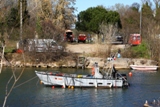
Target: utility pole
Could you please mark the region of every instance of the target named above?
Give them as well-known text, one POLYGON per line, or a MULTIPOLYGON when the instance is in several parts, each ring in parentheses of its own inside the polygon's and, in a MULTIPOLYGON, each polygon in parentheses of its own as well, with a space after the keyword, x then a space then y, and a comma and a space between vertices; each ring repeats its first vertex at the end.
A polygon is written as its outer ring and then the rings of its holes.
POLYGON ((22 32, 23 28, 22 30, 23 25, 22 20, 23 20, 22 13, 23 10, 22 5, 22 0, 20 0, 20 40, 22 43, 22 36, 23 30, 22 32))
POLYGON ((141 33, 142 25, 142 6, 139 7, 141 7, 140 10, 140 36, 142 32, 141 33))

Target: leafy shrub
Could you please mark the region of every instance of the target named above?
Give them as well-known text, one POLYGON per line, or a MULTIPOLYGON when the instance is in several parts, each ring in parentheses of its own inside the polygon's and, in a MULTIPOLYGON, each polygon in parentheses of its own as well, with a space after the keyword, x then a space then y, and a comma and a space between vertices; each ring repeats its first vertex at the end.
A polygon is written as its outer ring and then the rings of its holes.
POLYGON ((131 51, 132 49, 132 51, 135 56, 135 57, 140 58, 149 58, 149 54, 148 50, 147 45, 145 42, 141 42, 143 43, 137 46, 132 46, 131 51))
POLYGON ((15 52, 15 48, 5 48, 5 53, 11 53, 15 52))
POLYGON ((136 46, 132 46, 128 48, 126 48, 126 49, 121 52, 123 53, 121 53, 123 57, 128 58, 148 58, 146 59, 150 58, 149 51, 147 45, 147 43, 143 41, 140 45, 136 46))

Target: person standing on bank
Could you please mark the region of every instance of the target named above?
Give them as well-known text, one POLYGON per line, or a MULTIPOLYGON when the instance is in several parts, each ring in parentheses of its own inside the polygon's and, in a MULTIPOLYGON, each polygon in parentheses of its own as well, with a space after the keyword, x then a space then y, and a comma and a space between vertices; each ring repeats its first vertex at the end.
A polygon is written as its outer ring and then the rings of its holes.
POLYGON ((121 51, 119 48, 118 51, 117 58, 120 58, 121 57, 121 53, 120 55, 121 51))

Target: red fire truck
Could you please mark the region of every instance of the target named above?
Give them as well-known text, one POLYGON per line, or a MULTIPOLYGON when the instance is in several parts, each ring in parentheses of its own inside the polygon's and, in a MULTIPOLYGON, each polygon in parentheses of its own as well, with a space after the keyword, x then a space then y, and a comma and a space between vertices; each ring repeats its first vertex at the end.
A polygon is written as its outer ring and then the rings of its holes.
POLYGON ((74 40, 74 36, 72 30, 66 30, 64 36, 65 41, 73 42, 74 40))
POLYGON ((129 44, 132 45, 137 45, 141 44, 142 39, 140 34, 130 34, 129 40, 129 44))

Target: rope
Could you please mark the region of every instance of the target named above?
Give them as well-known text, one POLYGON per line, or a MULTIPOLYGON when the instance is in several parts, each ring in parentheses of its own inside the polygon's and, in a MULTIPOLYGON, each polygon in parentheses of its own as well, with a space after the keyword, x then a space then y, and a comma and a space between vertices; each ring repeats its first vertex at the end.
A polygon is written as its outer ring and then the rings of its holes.
POLYGON ((18 85, 14 87, 14 89, 30 81, 38 77, 36 76, 32 78, 18 85))

